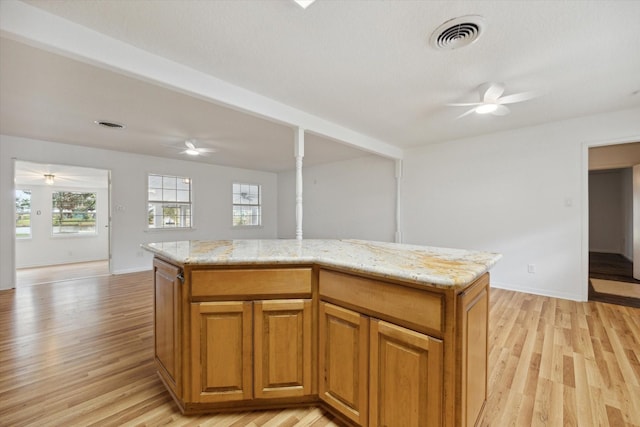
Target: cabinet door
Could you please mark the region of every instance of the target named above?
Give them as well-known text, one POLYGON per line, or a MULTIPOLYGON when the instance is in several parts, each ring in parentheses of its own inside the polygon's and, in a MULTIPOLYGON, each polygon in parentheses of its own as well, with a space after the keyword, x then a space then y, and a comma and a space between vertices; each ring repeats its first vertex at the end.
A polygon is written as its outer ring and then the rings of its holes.
POLYGON ((255 398, 289 397, 311 395, 311 300, 271 300, 273 301, 254 301, 254 392, 255 398))
POLYGON ((367 426, 368 408, 368 369, 369 347, 369 321, 367 317, 355 312, 321 301, 319 312, 319 331, 320 335, 319 352, 319 395, 322 400, 359 425, 367 426))
POLYGON ((252 321, 251 302, 204 302, 191 304, 191 330, 192 400, 196 402, 222 402, 252 399, 252 321))
POLYGON ((460 378, 459 395, 456 399, 456 404, 460 406, 457 411, 460 418, 458 425, 465 427, 474 426, 482 413, 488 394, 487 386, 488 374, 488 340, 489 298, 489 281, 486 275, 474 286, 459 296, 458 321, 458 328, 461 359, 460 368, 460 378))
POLYGON ((443 341, 380 320, 370 319, 370 394, 369 399, 370 417, 370 426, 399 427, 413 427, 440 426, 442 418, 443 370, 443 341))
POLYGON ((153 264, 154 270, 154 350, 156 365, 160 374, 169 388, 178 396, 182 395, 182 386, 180 370, 182 365, 181 360, 180 342, 181 338, 180 326, 181 306, 180 300, 182 283, 178 277, 180 268, 156 259, 153 264))

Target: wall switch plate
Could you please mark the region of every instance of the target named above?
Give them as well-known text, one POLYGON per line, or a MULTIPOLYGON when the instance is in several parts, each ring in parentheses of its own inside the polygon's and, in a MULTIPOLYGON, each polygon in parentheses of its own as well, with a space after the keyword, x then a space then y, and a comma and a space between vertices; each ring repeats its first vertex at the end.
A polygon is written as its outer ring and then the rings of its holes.
POLYGON ((528 273, 533 274, 536 272, 536 268, 535 264, 528 264, 527 269, 528 273))

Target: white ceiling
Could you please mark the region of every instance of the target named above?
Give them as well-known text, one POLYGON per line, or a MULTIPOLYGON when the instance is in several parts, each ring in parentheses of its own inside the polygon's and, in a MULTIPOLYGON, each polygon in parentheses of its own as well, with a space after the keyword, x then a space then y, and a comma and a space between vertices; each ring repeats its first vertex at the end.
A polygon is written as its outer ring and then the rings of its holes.
POLYGON ((34 186, 45 186, 45 174, 49 174, 54 176, 54 182, 51 186, 54 188, 79 188, 104 189, 108 188, 109 172, 105 170, 65 165, 51 164, 45 164, 23 161, 15 161, 15 183, 20 186, 30 188, 34 186))
MULTIPOLYGON (((367 138, 402 148, 640 106, 640 1, 350 1, 318 0, 305 11, 290 0, 256 1, 121 1, 29 0, 30 10, 45 11, 83 26, 89 39, 95 31, 114 40, 170 60, 354 132, 350 133, 311 133, 306 136, 305 165, 317 164, 365 155, 367 138), (505 82, 506 94, 536 90, 541 97, 512 106, 510 115, 504 117, 471 115, 455 120, 465 109, 445 106, 449 103, 477 101, 477 86, 490 81, 505 82), (431 32, 447 19, 470 14, 482 15, 487 25, 479 40, 468 47, 438 52, 427 44, 431 32)), ((61 40, 54 46, 22 34, 17 36, 3 20, 0 49, 0 133, 163 156, 176 156, 178 150, 167 147, 192 137, 220 151, 200 161, 274 171, 293 169, 293 122, 274 122, 257 103, 254 111, 243 102, 211 102, 211 97, 169 90, 141 74, 132 75, 111 64, 70 55, 60 44, 72 51, 82 40, 61 40), (97 127, 93 120, 111 120, 125 123, 127 128, 119 131, 97 127)), ((0 8, 13 7, 13 0, 2 0, 0 8)), ((107 58, 111 52, 95 52, 107 58)))

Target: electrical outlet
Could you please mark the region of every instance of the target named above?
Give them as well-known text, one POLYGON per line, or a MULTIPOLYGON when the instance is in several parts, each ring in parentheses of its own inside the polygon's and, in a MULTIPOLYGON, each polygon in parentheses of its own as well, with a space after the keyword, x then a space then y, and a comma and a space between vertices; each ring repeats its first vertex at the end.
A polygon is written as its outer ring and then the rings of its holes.
POLYGON ((528 273, 533 274, 537 273, 536 272, 536 268, 535 264, 528 264, 527 269, 528 273))

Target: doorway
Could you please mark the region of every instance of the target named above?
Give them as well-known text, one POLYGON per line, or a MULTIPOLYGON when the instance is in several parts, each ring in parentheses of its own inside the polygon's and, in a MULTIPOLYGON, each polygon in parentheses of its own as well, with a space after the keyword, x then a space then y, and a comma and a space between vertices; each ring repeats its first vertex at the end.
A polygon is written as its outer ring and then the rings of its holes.
POLYGON ((46 164, 15 160, 15 175, 16 216, 15 253, 16 286, 40 283, 44 280, 59 281, 110 273, 110 179, 108 170, 55 164, 46 164))
POLYGON ((634 263, 637 270, 640 259, 640 253, 635 242, 640 236, 640 212, 636 206, 640 206, 640 179, 633 176, 640 173, 640 143, 617 144, 589 148, 588 204, 588 300, 640 307, 640 275, 634 274, 634 263))

